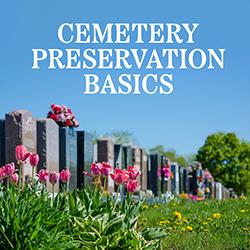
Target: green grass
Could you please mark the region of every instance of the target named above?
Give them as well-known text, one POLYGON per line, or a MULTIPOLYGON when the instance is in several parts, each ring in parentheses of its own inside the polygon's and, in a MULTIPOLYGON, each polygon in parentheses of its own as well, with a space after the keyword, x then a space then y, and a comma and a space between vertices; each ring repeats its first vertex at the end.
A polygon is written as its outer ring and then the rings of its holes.
POLYGON ((168 204, 149 206, 145 205, 139 220, 139 226, 143 228, 146 227, 159 227, 164 228, 168 234, 162 241, 163 249, 211 249, 215 250, 226 249, 250 249, 250 199, 245 200, 241 199, 230 200, 223 201, 206 201, 198 202, 179 200, 172 201, 168 204), (180 214, 175 215, 175 212, 180 212, 180 214))

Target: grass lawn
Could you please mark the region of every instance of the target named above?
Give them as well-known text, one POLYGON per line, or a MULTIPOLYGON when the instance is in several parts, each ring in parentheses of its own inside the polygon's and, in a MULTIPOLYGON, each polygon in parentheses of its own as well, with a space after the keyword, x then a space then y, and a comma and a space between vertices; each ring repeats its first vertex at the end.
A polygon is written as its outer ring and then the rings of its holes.
POLYGON ((215 250, 220 249, 250 249, 250 198, 246 199, 232 199, 224 201, 202 201, 198 202, 181 200, 174 200, 167 204, 147 206, 145 204, 139 220, 139 227, 161 227, 168 233, 167 237, 162 239, 162 243, 163 249, 211 249, 215 250))

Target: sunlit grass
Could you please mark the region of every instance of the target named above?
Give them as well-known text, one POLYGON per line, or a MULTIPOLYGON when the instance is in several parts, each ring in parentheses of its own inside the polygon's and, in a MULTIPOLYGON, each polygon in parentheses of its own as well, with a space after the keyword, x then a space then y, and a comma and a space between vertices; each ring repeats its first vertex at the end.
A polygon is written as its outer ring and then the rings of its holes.
POLYGON ((168 236, 163 239, 163 249, 246 249, 250 249, 250 199, 236 199, 238 200, 215 201, 208 201, 198 202, 179 200, 180 201, 175 200, 167 204, 155 206, 144 206, 143 210, 140 217, 140 227, 160 227, 165 229, 168 234, 168 236))

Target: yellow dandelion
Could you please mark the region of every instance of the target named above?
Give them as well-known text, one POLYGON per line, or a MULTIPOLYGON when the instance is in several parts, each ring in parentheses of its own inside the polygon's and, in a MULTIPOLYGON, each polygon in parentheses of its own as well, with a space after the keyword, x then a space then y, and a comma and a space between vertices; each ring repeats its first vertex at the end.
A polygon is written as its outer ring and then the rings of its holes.
POLYGON ((214 220, 210 217, 206 220, 210 221, 214 220))
POLYGON ((147 205, 143 205, 142 208, 144 209, 148 209, 150 207, 147 205))
POLYGON ((240 196, 239 198, 243 200, 244 200, 248 199, 244 196, 240 196))
POLYGON ((175 210, 174 214, 177 219, 181 220, 182 218, 182 216, 180 212, 176 211, 175 210))
POLYGON ((187 226, 186 229, 186 230, 191 232, 192 230, 193 232, 193 228, 191 226, 187 226))
POLYGON ((168 220, 163 220, 158 223, 161 225, 169 224, 171 222, 168 220))
POLYGON ((159 206, 155 204, 153 207, 154 208, 159 208, 159 206))
POLYGON ((248 211, 247 209, 243 209, 239 211, 242 213, 244 213, 248 211))
POLYGON ((221 214, 220 213, 216 213, 212 215, 212 218, 216 219, 221 217, 221 214))

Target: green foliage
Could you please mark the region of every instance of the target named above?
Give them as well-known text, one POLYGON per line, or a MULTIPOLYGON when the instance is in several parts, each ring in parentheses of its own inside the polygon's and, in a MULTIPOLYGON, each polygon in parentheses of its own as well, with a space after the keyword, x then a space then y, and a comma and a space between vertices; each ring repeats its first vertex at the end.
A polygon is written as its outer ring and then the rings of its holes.
POLYGON ((229 188, 233 188, 239 194, 242 192, 246 193, 250 191, 249 187, 250 185, 250 145, 247 141, 242 141, 233 133, 224 133, 220 132, 208 136, 206 140, 204 145, 199 149, 196 157, 198 161, 202 162, 203 167, 208 169, 214 176, 216 181, 222 182, 225 186, 229 188))
POLYGON ((160 239, 163 235, 154 234, 154 237, 144 237, 145 233, 139 231, 137 227, 137 222, 141 205, 141 202, 134 202, 129 194, 123 202, 118 202, 108 195, 103 195, 97 190, 76 190, 72 192, 67 192, 59 193, 53 201, 52 195, 47 193, 45 190, 37 188, 33 189, 27 186, 19 192, 14 185, 8 189, 2 188, 0 199, 0 249, 101 249, 156 249, 160 248, 160 239))
POLYGON ((127 144, 131 145, 133 144, 137 144, 137 140, 134 136, 133 133, 126 130, 114 130, 110 132, 105 134, 105 137, 112 137, 115 143, 118 144, 127 144))
POLYGON ((167 233, 167 235, 162 241, 163 249, 185 249, 189 250, 198 249, 214 249, 218 250, 231 249, 250 249, 250 223, 249 219, 250 215, 250 199, 235 199, 237 200, 229 199, 231 200, 219 201, 213 201, 215 200, 198 202, 188 201, 171 201, 170 203, 161 205, 148 207, 144 209, 139 218, 139 224, 141 229, 146 228, 159 227, 167 233), (174 215, 177 210, 181 216, 177 217, 174 215))
POLYGON ((149 150, 151 154, 152 153, 158 153, 165 156, 171 160, 172 162, 176 162, 182 166, 185 167, 189 166, 188 165, 187 161, 184 156, 178 155, 175 150, 171 149, 172 150, 165 150, 164 146, 162 145, 157 145, 149 150))

